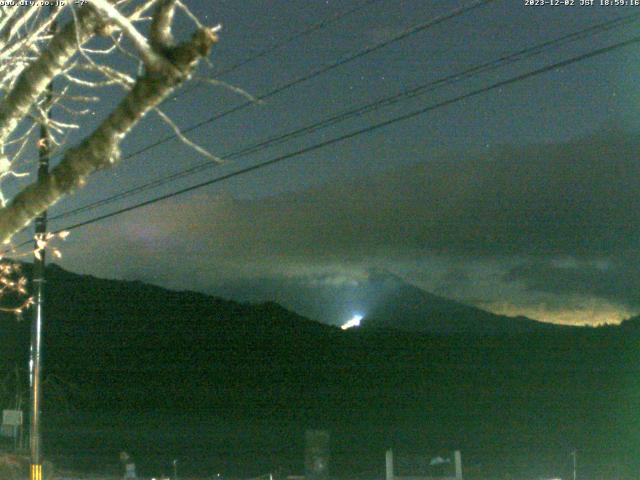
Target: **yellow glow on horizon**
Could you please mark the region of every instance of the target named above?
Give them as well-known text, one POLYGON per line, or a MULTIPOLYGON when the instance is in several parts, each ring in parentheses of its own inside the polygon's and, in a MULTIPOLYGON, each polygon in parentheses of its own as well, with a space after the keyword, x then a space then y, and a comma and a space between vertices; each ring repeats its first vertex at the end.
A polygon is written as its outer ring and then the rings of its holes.
POLYGON ((590 302, 586 305, 579 305, 562 309, 551 308, 543 304, 535 306, 527 305, 517 305, 505 303, 488 303, 477 306, 493 313, 512 317, 523 316, 543 322, 566 325, 584 325, 595 326, 607 324, 620 324, 622 321, 640 313, 603 301, 601 302, 590 302))

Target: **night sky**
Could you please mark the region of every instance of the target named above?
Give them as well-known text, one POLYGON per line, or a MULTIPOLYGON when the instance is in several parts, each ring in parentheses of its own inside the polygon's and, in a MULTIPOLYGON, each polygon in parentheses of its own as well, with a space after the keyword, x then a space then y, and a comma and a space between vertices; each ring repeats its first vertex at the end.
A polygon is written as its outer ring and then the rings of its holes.
MULTIPOLYGON (((112 278, 141 280, 168 287, 213 293, 258 282, 290 286, 288 306, 300 310, 313 299, 299 297, 295 285, 365 285, 373 272, 386 271, 428 291, 496 312, 561 323, 590 324, 616 322, 640 312, 640 164, 637 157, 640 145, 640 46, 635 44, 513 83, 232 179, 74 230, 63 249, 62 266, 74 271, 112 278)), ((526 6, 524 0, 498 0, 382 48, 189 133, 190 138, 219 156, 342 112, 621 16, 640 14, 640 7, 586 6, 526 6)), ((256 96, 472 2, 444 0, 321 1, 317 0, 188 0, 188 4, 205 23, 223 25, 219 44, 213 49, 212 67, 200 73, 210 77, 309 27, 368 2, 365 7, 219 77, 256 96)), ((261 162, 633 37, 639 23, 633 22, 366 114, 278 145, 77 215, 52 220, 51 228, 58 229, 261 162)), ((174 139, 96 175, 83 191, 53 207, 51 217, 208 160, 174 139)), ((247 101, 230 90, 195 80, 163 108, 184 129, 247 101)), ((173 132, 151 115, 125 142, 125 156, 173 132)), ((95 118, 101 118, 118 94, 108 90, 95 118)))

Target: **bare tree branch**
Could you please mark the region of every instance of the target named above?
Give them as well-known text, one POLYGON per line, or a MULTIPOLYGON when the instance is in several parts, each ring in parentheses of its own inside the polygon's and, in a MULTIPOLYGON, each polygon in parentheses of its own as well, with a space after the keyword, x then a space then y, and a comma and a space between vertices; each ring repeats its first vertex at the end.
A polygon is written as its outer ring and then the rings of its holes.
POLYGON ((70 22, 53 38, 48 47, 39 57, 21 73, 15 85, 9 93, 0 104, 0 144, 4 143, 16 127, 19 121, 24 118, 52 80, 63 71, 65 65, 79 49, 78 40, 83 43, 93 36, 102 22, 96 12, 86 6, 81 8, 76 22, 70 22))
POLYGON ((116 24, 130 40, 138 52, 143 61, 148 68, 161 68, 160 64, 166 60, 152 49, 147 40, 135 27, 130 20, 123 15, 107 0, 92 0, 92 4, 102 15, 107 20, 116 24))
POLYGON ((191 148, 205 157, 219 164, 223 164, 225 162, 222 159, 214 155, 188 138, 183 133, 177 125, 172 121, 170 117, 161 110, 155 106, 154 110, 158 115, 174 132, 178 139, 191 148))
POLYGON ((175 11, 176 1, 174 0, 160 0, 157 12, 152 21, 150 32, 150 40, 153 47, 156 51, 160 52, 174 44, 171 26, 175 11))
MULTIPOLYGON (((28 224, 32 219, 64 196, 85 183, 88 176, 97 170, 105 168, 118 161, 120 155, 119 146, 122 139, 143 117, 149 110, 155 107, 177 87, 191 76, 199 60, 207 56, 212 46, 217 40, 217 28, 200 28, 190 40, 175 46, 167 46, 162 53, 163 61, 146 70, 136 81, 131 90, 96 130, 75 147, 68 149, 61 160, 48 177, 32 183, 24 189, 4 208, 0 210, 0 238, 7 243, 12 235, 28 224)), ((49 60, 35 62, 40 66, 28 76, 40 82, 45 78, 47 82, 61 71, 64 64, 77 49, 74 30, 66 29, 64 34, 58 34, 45 54, 49 60)), ((5 101, 0 107, 0 142, 6 137, 37 99, 36 88, 28 88, 22 85, 19 94, 12 93, 22 107, 8 108, 5 101)), ((83 12, 79 17, 76 28, 81 39, 88 39, 99 23, 92 14, 83 12)), ((162 12, 162 4, 157 12, 162 12)))

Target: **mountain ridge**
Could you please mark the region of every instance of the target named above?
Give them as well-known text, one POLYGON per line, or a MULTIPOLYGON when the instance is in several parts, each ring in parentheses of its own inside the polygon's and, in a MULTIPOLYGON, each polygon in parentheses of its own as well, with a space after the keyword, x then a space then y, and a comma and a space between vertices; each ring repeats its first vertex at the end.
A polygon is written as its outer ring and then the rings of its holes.
MULTIPOLYGON (((640 364, 637 346, 640 330, 618 327, 547 330, 514 335, 439 335, 382 328, 341 329, 306 319, 271 302, 252 306, 192 292, 175 292, 138 282, 111 281, 82 276, 51 267, 46 288, 44 351, 44 373, 74 386, 66 392, 72 413, 53 402, 50 389, 45 396, 44 435, 49 454, 77 465, 111 464, 123 448, 135 452, 143 472, 157 472, 168 458, 183 458, 184 472, 204 473, 223 464, 228 475, 256 475, 280 467, 292 473, 302 472, 302 439, 305 428, 323 428, 332 432, 332 470, 341 474, 378 467, 385 449, 431 451, 461 448, 467 465, 479 466, 487 456, 507 455, 514 469, 502 471, 502 465, 485 466, 488 475, 542 467, 560 451, 580 447, 584 471, 597 471, 603 446, 613 462, 640 450, 633 433, 638 421, 637 375, 628 366, 640 364), (537 464, 527 463, 534 451, 537 464), (625 449, 615 449, 624 438, 625 449), (505 455, 505 445, 514 450, 505 455)), ((6 367, 27 364, 29 323, 5 316, 0 324, 0 358, 6 367)))
POLYGON ((265 278, 250 280, 211 290, 216 295, 251 302, 273 300, 309 318, 338 326, 346 322, 353 315, 357 314, 363 317, 361 328, 380 327, 435 334, 515 334, 533 331, 571 328, 575 326, 560 325, 520 316, 510 316, 495 314, 479 308, 426 291, 387 271, 376 271, 368 274, 364 280, 337 285, 322 279, 283 279, 265 278))

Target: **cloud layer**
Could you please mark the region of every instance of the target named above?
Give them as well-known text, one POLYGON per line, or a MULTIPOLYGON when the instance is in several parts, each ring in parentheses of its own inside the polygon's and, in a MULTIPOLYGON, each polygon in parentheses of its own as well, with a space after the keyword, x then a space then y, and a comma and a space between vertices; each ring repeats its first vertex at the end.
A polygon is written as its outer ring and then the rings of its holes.
POLYGON ((122 258, 120 266, 110 261, 92 260, 98 272, 116 276, 138 277, 183 288, 209 289, 214 285, 246 278, 306 278, 337 276, 358 277, 377 267, 395 270, 422 286, 477 303, 513 305, 540 302, 542 297, 559 306, 580 304, 607 305, 606 311, 630 312, 640 308, 640 257, 638 253, 640 229, 640 137, 614 132, 559 145, 540 145, 523 148, 499 147, 476 154, 457 155, 452 153, 425 154, 416 165, 372 177, 344 179, 306 191, 282 194, 257 200, 241 200, 202 193, 174 204, 163 204, 119 218, 117 228, 93 226, 74 250, 68 266, 87 265, 85 259, 94 249, 111 250, 122 258))

